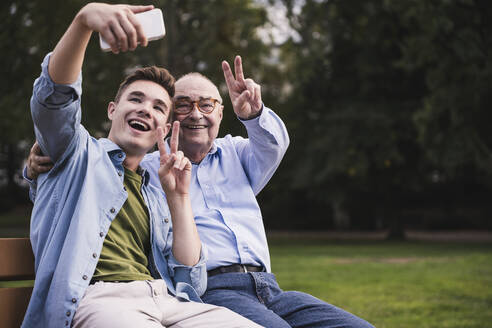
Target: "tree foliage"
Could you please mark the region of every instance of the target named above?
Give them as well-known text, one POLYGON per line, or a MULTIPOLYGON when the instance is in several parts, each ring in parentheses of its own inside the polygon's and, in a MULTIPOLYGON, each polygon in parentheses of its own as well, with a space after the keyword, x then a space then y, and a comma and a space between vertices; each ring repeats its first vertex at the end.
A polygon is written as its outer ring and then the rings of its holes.
MULTIPOLYGON (((316 213, 328 213, 330 208, 334 211, 333 220, 337 226, 337 214, 346 220, 350 216, 339 208, 376 219, 371 224, 384 223, 401 229, 400 212, 415 205, 413 200, 431 190, 436 182, 457 182, 466 168, 467 182, 479 182, 480 174, 490 176, 490 134, 486 126, 489 118, 491 74, 490 68, 491 24, 486 18, 490 17, 492 4, 486 1, 398 1, 382 0, 360 1, 306 1, 299 7, 299 2, 286 0, 291 25, 299 35, 282 45, 282 60, 288 64, 292 93, 288 101, 296 110, 291 111, 289 119, 298 122, 293 127, 295 154, 290 159, 289 175, 293 177, 291 186, 310 204, 321 209, 316 213)), ((305 211, 305 206, 299 206, 298 213, 305 211)), ((350 223, 342 222, 338 225, 343 228, 350 223)))
MULTIPOLYGON (((101 52, 95 34, 89 46, 84 66, 83 123, 96 137, 107 134, 106 105, 112 99, 120 81, 127 71, 137 66, 156 65, 166 67, 177 77, 191 71, 202 72, 218 85, 226 102, 221 133, 245 134, 232 111, 220 66, 222 60, 232 61, 236 53, 243 56, 245 74, 261 84, 264 103, 275 110, 284 120, 291 136, 291 145, 277 173, 259 197, 268 228, 371 228, 392 227, 401 231, 408 212, 421 208, 437 208, 441 218, 449 219, 459 206, 492 212, 484 203, 492 186, 492 135, 489 130, 492 76, 491 60, 492 34, 492 2, 485 0, 369 0, 365 1, 351 0, 219 0, 200 2, 189 0, 160 0, 152 3, 163 10, 166 29, 165 39, 149 44, 148 48, 117 56, 101 52), (280 23, 265 9, 265 5, 285 6, 291 34, 286 40, 268 39, 273 33, 267 29, 280 23)), ((0 118, 0 186, 15 187, 22 160, 33 137, 29 108, 29 99, 34 79, 38 74, 43 56, 52 49, 77 12, 87 1, 18 1, 2 1, 0 40, 2 47, 0 118)))

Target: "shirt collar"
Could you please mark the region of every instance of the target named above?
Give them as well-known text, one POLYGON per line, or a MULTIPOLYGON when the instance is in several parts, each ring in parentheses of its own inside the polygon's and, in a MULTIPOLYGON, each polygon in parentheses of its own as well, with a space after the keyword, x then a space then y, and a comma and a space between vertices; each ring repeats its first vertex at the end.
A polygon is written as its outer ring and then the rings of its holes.
MULTIPOLYGON (((117 165, 122 165, 126 155, 122 149, 116 144, 108 138, 101 138, 99 140, 103 147, 106 151, 113 162, 117 165)), ((147 186, 150 180, 150 175, 148 171, 144 169, 139 166, 137 170, 137 173, 142 176, 144 185, 147 186)))

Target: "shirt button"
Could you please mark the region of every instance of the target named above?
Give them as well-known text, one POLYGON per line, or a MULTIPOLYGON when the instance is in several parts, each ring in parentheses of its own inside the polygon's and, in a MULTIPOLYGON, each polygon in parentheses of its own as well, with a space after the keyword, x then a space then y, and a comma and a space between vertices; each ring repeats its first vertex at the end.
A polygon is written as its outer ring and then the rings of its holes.
POLYGON ((97 258, 97 254, 95 253, 93 253, 92 256, 93 258, 97 258))
POLYGON ((122 176, 122 172, 120 171, 118 171, 118 175, 121 177, 122 176))
POLYGON ((72 303, 76 303, 77 302, 76 298, 72 298, 71 302, 72 300, 72 303))
POLYGON ((67 321, 65 321, 65 326, 68 326, 69 324, 69 322, 67 321))
POLYGON ((112 213, 115 213, 115 208, 114 207, 110 209, 111 214, 112 213))
POLYGON ((89 279, 88 278, 88 276, 87 275, 83 275, 82 279, 85 280, 89 279))
POLYGON ((124 185, 124 189, 123 187, 124 191, 127 191, 127 189, 124 185))
POLYGON ((169 221, 170 220, 166 217, 164 220, 165 223, 168 223, 169 221))
POLYGON ((102 233, 101 231, 99 234, 100 237, 103 237, 104 235, 103 231, 102 233))
POLYGON ((70 316, 71 312, 69 311, 67 311, 66 314, 66 316, 70 316))

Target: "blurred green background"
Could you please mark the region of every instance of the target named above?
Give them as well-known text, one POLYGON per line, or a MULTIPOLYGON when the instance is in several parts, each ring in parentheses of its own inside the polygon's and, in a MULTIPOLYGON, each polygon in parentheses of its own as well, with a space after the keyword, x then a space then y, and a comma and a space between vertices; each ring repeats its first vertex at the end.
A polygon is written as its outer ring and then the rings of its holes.
MULTIPOLYGON (((126 71, 134 67, 154 64, 166 67, 177 77, 193 70, 209 76, 219 87, 225 100, 225 113, 220 135, 246 133, 235 117, 228 99, 220 64, 223 58, 231 63, 236 53, 243 56, 245 74, 261 84, 264 103, 276 111, 285 122, 291 137, 291 145, 277 173, 259 197, 267 230, 343 230, 388 231, 391 238, 403 238, 405 230, 491 229, 492 147, 491 119, 492 53, 492 2, 487 0, 366 0, 268 1, 228 0, 206 1, 171 0, 147 2, 163 9, 167 34, 163 40, 151 42, 148 48, 118 55, 100 52, 96 34, 90 44, 84 66, 83 123, 96 137, 107 134, 106 109, 126 71)), ((29 108, 32 83, 39 73, 41 60, 54 46, 85 1, 67 0, 7 0, 0 3, 0 71, 0 222, 4 236, 8 231, 27 231, 30 208, 26 188, 20 176, 23 160, 34 140, 29 108)))

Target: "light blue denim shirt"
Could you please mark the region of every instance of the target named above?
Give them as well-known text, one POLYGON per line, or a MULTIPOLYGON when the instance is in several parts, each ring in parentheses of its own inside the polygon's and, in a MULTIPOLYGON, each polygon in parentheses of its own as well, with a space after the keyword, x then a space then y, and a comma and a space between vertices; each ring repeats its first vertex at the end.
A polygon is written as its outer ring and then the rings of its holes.
MULTIPOLYGON (((123 161, 126 155, 118 146, 108 139, 93 139, 80 123, 81 75, 72 85, 58 85, 53 83, 48 74, 49 54, 43 62, 41 76, 35 81, 31 105, 36 137, 44 153, 50 156, 55 163, 53 168, 47 173, 39 176, 37 183, 37 194, 32 213, 30 235, 34 253, 36 277, 32 295, 22 327, 64 327, 69 326, 79 303, 87 288, 96 267, 103 242, 112 221, 128 197, 123 185, 124 174, 123 161)), ((162 278, 166 283, 170 292, 179 298, 196 300, 206 290, 206 268, 203 253, 198 264, 192 267, 180 264, 172 255, 172 230, 169 210, 162 189, 149 184, 149 174, 144 171, 141 191, 147 205, 150 218, 151 252, 149 256, 150 270, 154 278, 162 278)))
MULTIPOLYGON (((201 241, 208 249, 207 266, 208 270, 221 266, 237 263, 255 265, 263 265, 267 271, 271 271, 269 252, 261 212, 256 197, 275 172, 289 144, 289 138, 284 123, 272 110, 264 106, 261 115, 252 120, 240 120, 247 129, 248 139, 228 135, 223 138, 216 139, 211 150, 199 164, 193 164, 190 191, 193 212, 201 241)), ((147 154, 141 164, 150 174, 150 183, 158 187, 160 185, 157 173, 159 166, 159 152, 147 154)))

